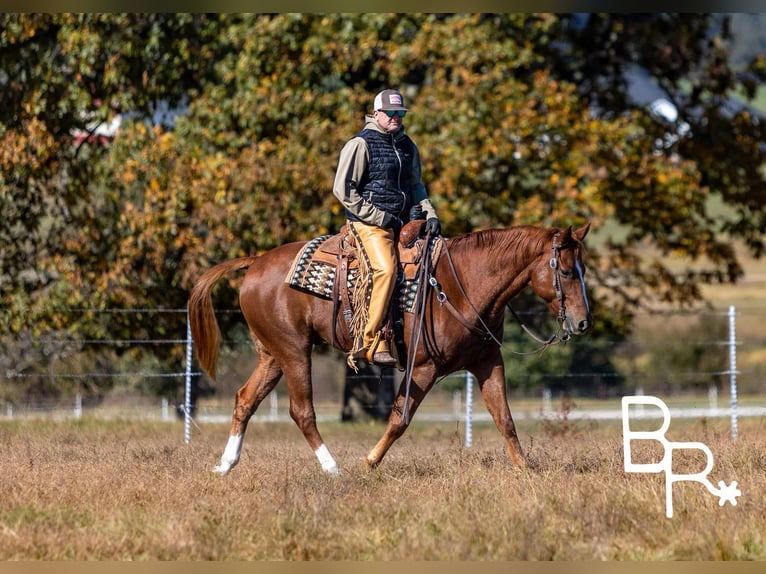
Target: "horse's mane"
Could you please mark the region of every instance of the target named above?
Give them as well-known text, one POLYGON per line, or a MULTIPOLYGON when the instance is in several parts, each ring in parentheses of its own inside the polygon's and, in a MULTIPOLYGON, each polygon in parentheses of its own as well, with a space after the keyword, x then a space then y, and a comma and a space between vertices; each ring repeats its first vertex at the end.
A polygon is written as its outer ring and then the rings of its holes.
POLYGON ((495 255, 501 255, 506 258, 510 255, 515 258, 524 258, 530 253, 539 253, 548 250, 556 229, 530 226, 517 226, 503 229, 495 228, 468 233, 453 237, 448 244, 450 252, 454 254, 467 253, 473 253, 478 250, 484 252, 486 257, 491 258, 495 255))

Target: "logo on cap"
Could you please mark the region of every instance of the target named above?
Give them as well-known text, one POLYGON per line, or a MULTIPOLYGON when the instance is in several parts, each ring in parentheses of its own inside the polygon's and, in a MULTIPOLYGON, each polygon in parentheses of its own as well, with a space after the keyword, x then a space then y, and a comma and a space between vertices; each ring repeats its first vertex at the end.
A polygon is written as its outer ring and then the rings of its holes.
POLYGON ((395 90, 388 89, 380 92, 376 95, 373 106, 373 110, 402 110, 407 111, 407 107, 404 107, 404 102, 402 94, 395 90))

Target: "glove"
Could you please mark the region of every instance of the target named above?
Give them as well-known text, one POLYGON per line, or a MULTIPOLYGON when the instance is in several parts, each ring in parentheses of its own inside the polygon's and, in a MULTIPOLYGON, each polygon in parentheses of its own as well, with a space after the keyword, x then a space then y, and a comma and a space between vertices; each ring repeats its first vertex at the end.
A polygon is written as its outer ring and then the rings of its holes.
POLYGON ((430 234, 432 236, 437 236, 441 234, 441 225, 439 219, 435 217, 432 217, 427 219, 424 231, 426 234, 430 234))
POLYGON ((403 223, 399 217, 392 215, 387 225, 387 227, 395 231, 393 232, 398 232, 401 230, 403 223))
POLYGON ((426 216, 420 204, 418 204, 413 206, 410 210, 409 215, 409 220, 412 221, 420 219, 425 219, 426 216))

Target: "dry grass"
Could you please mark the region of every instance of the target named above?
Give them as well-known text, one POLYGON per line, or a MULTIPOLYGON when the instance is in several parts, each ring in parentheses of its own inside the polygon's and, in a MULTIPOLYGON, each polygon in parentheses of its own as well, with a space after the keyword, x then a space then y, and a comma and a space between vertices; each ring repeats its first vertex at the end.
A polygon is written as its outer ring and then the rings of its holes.
POLYGON ((107 422, 86 419, 78 422, 17 421, 0 423, 0 558, 7 560, 245 559, 250 560, 508 560, 653 560, 676 559, 713 560, 765 559, 766 429, 761 421, 743 421, 738 442, 729 441, 727 427, 689 423, 669 439, 706 441, 716 457, 711 480, 737 480, 743 493, 737 506, 718 507, 718 500, 696 483, 679 483, 674 494, 675 518, 664 516, 664 483, 661 475, 627 474, 623 471, 621 432, 618 425, 572 427, 558 433, 537 426, 522 435, 532 465, 527 471, 511 467, 494 426, 475 427, 473 448, 462 447, 462 429, 447 425, 414 425, 393 448, 379 469, 370 473, 360 462, 382 430, 379 425, 324 424, 322 430, 342 468, 341 477, 325 477, 297 429, 291 424, 255 423, 248 432, 241 464, 224 479, 210 472, 226 440, 225 425, 207 425, 195 430, 190 445, 184 445, 178 424, 107 422))

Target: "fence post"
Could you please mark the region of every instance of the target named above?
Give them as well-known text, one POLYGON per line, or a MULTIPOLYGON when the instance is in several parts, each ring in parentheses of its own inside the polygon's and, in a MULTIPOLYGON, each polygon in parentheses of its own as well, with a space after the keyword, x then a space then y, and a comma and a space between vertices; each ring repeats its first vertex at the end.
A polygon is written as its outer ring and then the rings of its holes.
POLYGON ((80 393, 77 393, 75 397, 74 418, 79 420, 82 415, 82 397, 80 393))
POLYGON ((466 426, 465 447, 470 448, 472 445, 472 414, 473 392, 473 375, 467 371, 465 372, 466 388, 466 426))
POLYGON ((735 306, 731 305, 729 308, 729 343, 730 365, 729 371, 730 377, 730 395, 731 417, 731 433, 732 439, 736 440, 738 432, 737 425, 737 390, 736 375, 737 371, 736 354, 736 317, 735 306))
POLYGON ((274 422, 278 422, 278 394, 276 391, 272 391, 270 395, 270 414, 269 419, 274 422))
POLYGON ((192 379, 191 367, 192 359, 192 339, 188 308, 187 309, 186 317, 187 329, 186 354, 185 377, 185 390, 184 413, 184 442, 189 445, 190 439, 191 415, 192 403, 191 405, 192 379))
POLYGON ((552 393, 550 387, 544 387, 542 393, 542 410, 545 415, 549 415, 552 411, 552 393))

